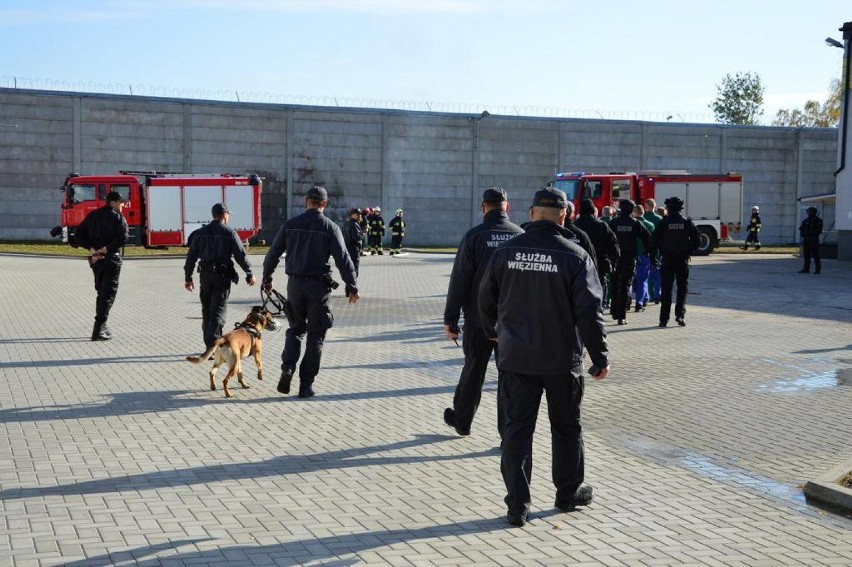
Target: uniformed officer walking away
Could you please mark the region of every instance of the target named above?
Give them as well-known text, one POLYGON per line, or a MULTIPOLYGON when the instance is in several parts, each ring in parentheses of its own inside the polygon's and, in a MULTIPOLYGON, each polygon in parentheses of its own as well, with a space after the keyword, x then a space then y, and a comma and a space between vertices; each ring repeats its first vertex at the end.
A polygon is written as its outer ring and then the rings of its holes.
POLYGON ((566 194, 553 188, 545 188, 535 194, 526 232, 505 243, 494 252, 480 285, 479 311, 486 336, 497 340, 500 350, 497 367, 503 374, 500 387, 506 418, 501 465, 501 471, 506 487, 507 519, 511 525, 521 526, 526 523, 531 503, 532 443, 542 392, 546 393, 552 440, 552 477, 556 490, 555 506, 565 512, 592 501, 592 487, 584 484, 584 456, 580 412, 584 386, 581 361, 584 344, 588 351, 598 379, 604 379, 609 371, 609 355, 601 310, 602 292, 596 268, 588 254, 564 237, 561 227, 566 213, 566 194))
POLYGON ((286 394, 290 392, 291 381, 301 354, 302 340, 305 336, 305 352, 299 367, 299 398, 308 398, 314 396, 312 385, 319 371, 324 340, 328 329, 332 327, 334 319, 329 302, 332 290, 339 285, 332 279, 330 260, 332 256, 346 286, 346 294, 351 305, 359 300, 356 282, 356 272, 339 227, 323 214, 329 199, 324 187, 314 186, 306 193, 306 212, 286 221, 281 227, 266 255, 263 266, 263 285, 266 290, 273 290, 272 275, 285 251, 285 271, 288 276, 287 293, 291 311, 288 315, 289 325, 282 354, 282 372, 277 388, 280 393, 286 394))
POLYGON ((742 249, 744 251, 748 251, 749 244, 753 244, 756 251, 762 247, 759 238, 759 233, 761 229, 761 219, 759 213, 759 207, 756 205, 751 208, 751 216, 747 228, 748 233, 742 249))
POLYGON ((819 239, 823 229, 823 220, 817 216, 817 210, 814 206, 807 209, 807 216, 800 225, 799 230, 802 240, 803 246, 804 268, 798 273, 809 273, 811 261, 813 257, 815 264, 815 274, 820 274, 821 268, 820 244, 819 239))
POLYGON ((566 206, 566 215, 563 227, 567 232, 564 236, 579 246, 591 256, 593 263, 597 268, 597 258, 596 251, 588 234, 574 223, 574 205, 571 201, 567 201, 566 206))
POLYGON ((381 209, 378 207, 374 207, 368 219, 368 240, 370 252, 370 255, 383 255, 382 240, 385 234, 385 227, 383 218, 381 216, 381 209))
POLYGON ((233 263, 233 257, 246 274, 246 281, 249 286, 255 285, 256 281, 242 242, 235 230, 227 225, 230 215, 229 207, 223 203, 218 203, 212 206, 212 222, 192 232, 188 239, 189 248, 184 266, 186 290, 191 292, 195 289, 192 276, 198 262, 200 275, 200 299, 202 307, 202 328, 205 347, 210 348, 216 340, 222 336, 227 310, 227 303, 232 284, 238 283, 238 276, 233 263))
POLYGON ((395 212, 395 216, 389 223, 392 239, 391 244, 390 255, 393 255, 401 253, 402 242, 405 235, 406 222, 403 220, 404 210, 398 208, 395 212))
POLYGON ((74 237, 74 246, 89 249, 89 261, 94 277, 94 285, 97 293, 96 306, 96 315, 91 337, 91 341, 103 341, 112 339, 111 332, 106 324, 117 293, 122 262, 120 252, 124 246, 128 237, 128 225, 121 211, 126 202, 119 192, 111 191, 106 196, 106 205, 90 213, 78 227, 74 237))
POLYGON ((658 226, 653 235, 654 248, 662 254, 661 276, 662 280, 661 306, 659 320, 659 327, 666 327, 670 316, 672 299, 673 282, 677 281, 677 292, 675 310, 676 323, 681 326, 685 326, 685 302, 688 289, 689 263, 690 256, 700 247, 700 236, 692 220, 681 215, 684 203, 679 197, 671 197, 665 200, 667 214, 658 226))
POLYGON ((355 207, 349 210, 349 218, 344 225, 343 232, 344 242, 348 253, 355 269, 356 277, 359 271, 360 261, 360 256, 363 245, 363 233, 361 219, 361 211, 355 207))
MULTIPOLYGON (((464 363, 451 407, 444 410, 444 421, 461 435, 469 435, 472 422, 479 404, 488 363, 497 345, 484 334, 479 317, 477 303, 479 284, 491 255, 503 242, 523 232, 523 229, 509 220, 509 205, 506 193, 500 186, 484 190, 481 206, 483 222, 469 230, 462 239, 457 251, 449 284, 444 315, 444 332, 450 340, 456 341, 460 333, 459 324, 460 314, 464 312, 464 328, 463 341, 464 363)), ((498 431, 502 438, 503 422, 503 412, 498 398, 498 431)))
POLYGON ((620 250, 619 262, 613 275, 613 288, 611 314, 620 326, 627 323, 626 313, 630 306, 629 290, 633 280, 639 241, 643 244, 645 252, 651 249, 651 235, 647 228, 638 220, 632 216, 635 206, 632 200, 622 199, 619 203, 619 215, 609 223, 618 241, 620 250))
POLYGON ((574 225, 586 232, 590 239, 594 248, 597 261, 597 268, 602 288, 606 290, 606 282, 607 276, 618 263, 620 255, 620 251, 617 239, 607 223, 596 218, 596 209, 591 199, 582 199, 580 206, 580 214, 574 222, 574 225))

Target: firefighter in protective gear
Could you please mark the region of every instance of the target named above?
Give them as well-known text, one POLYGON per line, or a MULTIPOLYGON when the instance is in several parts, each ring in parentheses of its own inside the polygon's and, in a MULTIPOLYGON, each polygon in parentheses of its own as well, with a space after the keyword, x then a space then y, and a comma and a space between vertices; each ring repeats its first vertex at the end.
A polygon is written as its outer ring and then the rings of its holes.
POLYGON ((759 250, 761 246, 759 238, 759 233, 761 229, 761 219, 759 213, 759 207, 755 205, 751 210, 751 217, 747 228, 748 234, 742 249, 744 251, 748 250, 749 244, 754 245, 755 250, 759 250))
POLYGON ((813 257, 815 264, 815 274, 820 274, 821 270, 821 259, 819 247, 820 246, 819 239, 823 229, 823 221, 817 215, 817 210, 814 206, 807 209, 807 216, 800 225, 799 230, 802 240, 803 246, 804 268, 798 273, 809 273, 811 258, 813 257))
POLYGON ((368 243, 370 251, 370 255, 383 255, 382 244, 382 239, 385 234, 385 227, 383 218, 381 216, 381 209, 378 207, 374 207, 368 219, 368 243))
POLYGON ((395 216, 389 223, 392 239, 391 244, 390 255, 400 254, 402 242, 405 235, 406 222, 403 220, 404 210, 398 208, 395 212, 395 216))
POLYGON ((682 217, 681 212, 684 205, 683 200, 677 197, 671 197, 665 200, 667 215, 659 224, 653 234, 654 249, 662 254, 661 276, 662 280, 661 308, 659 322, 659 327, 666 327, 670 316, 673 284, 677 280, 677 294, 675 310, 675 317, 678 325, 685 326, 685 302, 688 288, 689 262, 690 257, 700 247, 700 237, 697 229, 691 219, 682 217))

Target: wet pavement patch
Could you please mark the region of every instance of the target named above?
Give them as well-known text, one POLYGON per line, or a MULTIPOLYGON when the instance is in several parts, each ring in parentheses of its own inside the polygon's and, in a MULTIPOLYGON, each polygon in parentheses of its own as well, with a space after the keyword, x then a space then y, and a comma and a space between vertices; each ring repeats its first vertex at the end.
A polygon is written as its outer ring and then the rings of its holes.
POLYGON ((765 392, 785 394, 823 390, 843 386, 852 386, 852 368, 842 368, 819 372, 809 372, 797 377, 777 380, 759 385, 756 389, 761 392, 765 392))

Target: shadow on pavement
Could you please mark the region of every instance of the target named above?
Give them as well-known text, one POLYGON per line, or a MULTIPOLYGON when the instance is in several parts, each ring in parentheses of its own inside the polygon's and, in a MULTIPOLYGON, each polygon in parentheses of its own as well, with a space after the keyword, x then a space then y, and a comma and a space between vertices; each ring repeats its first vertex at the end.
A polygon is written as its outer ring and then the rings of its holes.
POLYGON ((186 354, 165 354, 163 355, 137 356, 123 357, 112 357, 81 359, 45 360, 28 361, 6 362, 0 363, 0 369, 13 368, 34 368, 55 367, 80 366, 106 364, 124 364, 135 363, 185 361, 186 354))
POLYGON ((0 491, 0 501, 47 496, 62 496, 150 490, 246 479, 254 479, 277 476, 296 475, 318 471, 335 470, 376 465, 382 466, 426 462, 435 462, 496 456, 491 450, 454 455, 373 456, 366 456, 375 453, 380 454, 458 439, 458 436, 432 435, 416 435, 413 439, 388 444, 349 448, 310 455, 284 455, 257 462, 241 462, 135 474, 73 483, 55 486, 19 488, 8 488, 0 491))
MULTIPOLYGON (((251 564, 253 558, 261 560, 271 559, 275 565, 290 566, 316 562, 326 565, 342 566, 362 563, 363 559, 356 557, 349 559, 338 559, 338 557, 425 539, 439 539, 515 529, 508 525, 504 516, 500 517, 444 524, 414 529, 384 530, 311 538, 273 545, 235 546, 205 550, 194 550, 181 553, 171 553, 162 559, 147 557, 168 549, 200 543, 209 539, 179 540, 169 544, 160 544, 97 556, 62 564, 66 567, 96 567, 126 563, 147 567, 160 566, 163 560, 177 564, 216 564, 228 561, 251 564)), ((561 513, 555 509, 530 514, 531 523, 561 513)))

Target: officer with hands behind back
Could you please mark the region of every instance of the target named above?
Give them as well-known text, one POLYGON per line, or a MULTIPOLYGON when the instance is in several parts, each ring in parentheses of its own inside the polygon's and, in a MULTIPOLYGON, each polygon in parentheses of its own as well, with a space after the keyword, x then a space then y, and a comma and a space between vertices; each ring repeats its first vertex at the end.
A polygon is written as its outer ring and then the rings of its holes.
POLYGON ((665 202, 667 214, 654 231, 653 238, 654 248, 662 254, 661 279, 661 306, 659 318, 659 327, 666 327, 668 322, 671 310, 673 283, 677 281, 677 290, 675 316, 677 323, 681 326, 685 326, 685 304, 688 287, 689 265, 690 256, 700 247, 700 236, 696 227, 690 218, 684 218, 681 214, 684 204, 680 197, 669 197, 665 202))
POLYGON ((252 268, 239 236, 233 228, 227 226, 230 215, 229 207, 224 203, 218 203, 212 206, 212 222, 192 232, 188 239, 189 248, 184 266, 185 278, 185 290, 192 292, 194 288, 192 276, 197 261, 199 263, 200 281, 200 299, 202 306, 202 328, 205 347, 210 348, 215 341, 222 336, 231 284, 238 284, 238 276, 232 261, 232 256, 246 273, 246 281, 249 286, 255 285, 256 280, 252 273, 252 268))
MULTIPOLYGON (((509 206, 506 192, 500 186, 484 190, 481 206, 483 222, 469 230, 463 237, 458 249, 450 278, 444 315, 444 332, 450 340, 457 341, 460 333, 459 325, 460 313, 464 312, 464 334, 463 339, 464 363, 453 400, 453 407, 444 409, 444 421, 461 435, 469 435, 471 425, 481 399, 482 389, 489 360, 493 350, 497 356, 496 344, 484 334, 479 318, 477 302, 480 281, 490 258, 499 245, 517 235, 523 233, 523 229, 511 221, 508 216, 509 206)), ((502 437, 504 421, 498 394, 498 431, 502 437)))
POLYGON ((319 371, 323 345, 327 330, 332 327, 334 319, 329 302, 332 290, 339 285, 332 278, 329 260, 332 256, 346 286, 346 294, 351 305, 359 300, 354 265, 346 248, 340 228, 323 214, 328 202, 328 195, 325 188, 316 185, 307 192, 305 212, 286 221, 279 230, 265 258, 263 266, 263 288, 272 291, 272 275, 285 251, 285 271, 288 276, 287 294, 291 308, 282 359, 282 372, 277 389, 280 393, 289 394, 291 381, 301 354, 302 339, 307 333, 304 357, 299 368, 300 385, 298 396, 306 399, 314 395, 312 385, 319 371))
POLYGON ((112 335, 106 324, 109 314, 117 293, 122 262, 120 252, 128 237, 128 225, 122 213, 126 200, 117 191, 111 191, 106 196, 106 205, 90 213, 79 226, 72 241, 74 246, 88 249, 90 253, 89 261, 94 277, 95 288, 97 293, 96 306, 96 315, 91 340, 96 341, 110 340, 112 335))
POLYGON ((500 387, 506 416, 501 469, 507 492, 508 522, 517 526, 525 525, 529 513, 533 436, 542 393, 546 392, 552 439, 552 476, 556 489, 556 507, 564 511, 592 502, 592 488, 584 483, 584 457, 580 413, 584 384, 582 374, 582 350, 585 345, 596 368, 595 378, 603 380, 609 373, 609 355, 601 310, 602 292, 597 270, 588 254, 566 238, 561 226, 565 220, 567 199, 563 191, 547 188, 536 192, 525 233, 506 242, 494 252, 480 284, 479 311, 485 334, 498 342, 500 353, 497 366, 503 375, 500 387))

